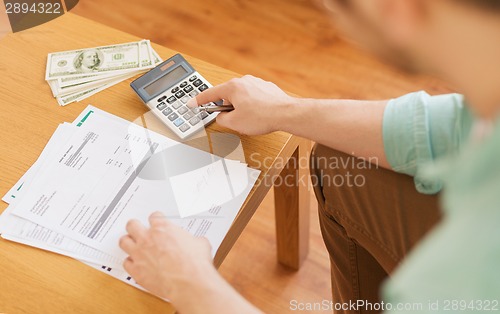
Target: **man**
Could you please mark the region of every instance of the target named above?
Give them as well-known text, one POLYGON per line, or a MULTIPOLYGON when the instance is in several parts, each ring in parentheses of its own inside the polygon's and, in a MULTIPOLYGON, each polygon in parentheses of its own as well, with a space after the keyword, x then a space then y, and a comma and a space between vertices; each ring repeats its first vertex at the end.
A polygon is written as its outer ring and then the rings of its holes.
MULTIPOLYGON (((370 50, 410 71, 435 75, 453 84, 467 99, 468 108, 464 106, 464 97, 457 95, 430 96, 423 92, 410 94, 391 101, 362 102, 358 101, 299 99, 290 97, 273 84, 251 77, 243 77, 212 88, 197 96, 198 105, 223 98, 232 103, 236 110, 218 116, 217 123, 245 134, 254 135, 282 130, 312 139, 321 145, 315 147, 311 163, 319 205, 322 233, 331 258, 334 309, 338 312, 361 313, 381 310, 431 312, 499 311, 500 278, 500 164, 497 157, 500 149, 500 0, 325 0, 324 4, 333 15, 338 25, 345 33, 370 50), (380 166, 412 176, 418 193, 408 177, 388 170, 331 169, 325 160, 348 157, 337 150, 371 160, 376 157, 380 166), (347 171, 358 171, 367 178, 364 187, 331 186, 329 178, 347 171), (442 220, 434 197, 425 194, 437 193, 441 190, 442 220), (388 273, 390 277, 381 288, 384 303, 378 302, 378 288, 388 273)), ((130 256, 124 264, 126 270, 142 285, 153 293, 170 299, 181 313, 251 313, 259 311, 234 291, 217 273, 212 265, 207 241, 193 237, 171 224, 158 213, 150 217, 150 229, 133 220, 127 226, 128 235, 121 239, 120 245, 130 256)))

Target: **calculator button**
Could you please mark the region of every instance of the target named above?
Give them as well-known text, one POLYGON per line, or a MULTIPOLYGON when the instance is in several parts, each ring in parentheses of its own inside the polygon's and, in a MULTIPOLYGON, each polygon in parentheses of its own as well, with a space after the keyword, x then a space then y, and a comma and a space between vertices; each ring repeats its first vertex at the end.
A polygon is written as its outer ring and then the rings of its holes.
POLYGON ((182 98, 181 101, 184 105, 185 104, 189 101, 190 98, 187 96, 186 96, 182 98))
POLYGON ((157 105, 157 109, 162 110, 163 110, 168 106, 163 102, 157 105))
POLYGON ((210 115, 205 111, 201 111, 200 113, 201 119, 204 119, 210 115))
POLYGON ((190 126, 188 124, 184 124, 180 126, 179 130, 182 132, 184 132, 188 130, 189 128, 190 130, 190 126))
POLYGON ((160 102, 164 101, 164 100, 168 97, 164 96, 160 98, 159 97, 158 102, 160 102))
POLYGON ((191 82, 195 81, 197 78, 197 76, 193 76, 188 80, 191 82))
POLYGON ((180 91, 176 93, 175 96, 179 99, 183 97, 184 95, 185 97, 185 93, 182 91, 180 91))
POLYGON ((190 110, 195 114, 199 113, 201 111, 199 107, 195 107, 190 110))
POLYGON ((182 106, 182 107, 178 109, 178 113, 181 115, 185 114, 188 110, 185 106, 182 106))
POLYGON ((197 87, 203 84, 203 82, 199 79, 197 79, 197 80, 193 82, 193 84, 196 88, 197 87))
POLYGON ((174 122, 173 122, 176 127, 178 127, 184 123, 184 120, 181 118, 176 119, 174 122))
POLYGON ((188 93, 192 91, 193 89, 194 88, 190 85, 186 87, 185 86, 184 90, 187 94, 188 93))
POLYGON ((193 90, 190 94, 189 92, 189 96, 194 97, 200 93, 196 90, 193 90))
POLYGON ((180 85, 181 89, 182 88, 186 87, 188 83, 185 81, 186 82, 182 82, 180 85))
POLYGON ((176 87, 172 89, 171 92, 171 93, 175 93, 174 94, 178 92, 179 91, 179 87, 176 87))
POLYGON ((200 92, 204 91, 204 90, 208 89, 208 86, 205 84, 204 84, 200 86, 199 89, 200 92))
POLYGON ((189 121, 190 124, 194 126, 195 125, 201 121, 201 119, 197 116, 194 117, 190 120, 189 121))
POLYGON ((179 101, 176 102, 171 106, 175 109, 177 109, 181 107, 182 105, 183 104, 179 101))
POLYGON ((184 116, 183 115, 184 119, 188 120, 192 118, 194 115, 194 113, 190 111, 188 111, 184 116))
POLYGON ((173 113, 169 115, 168 118, 170 121, 173 121, 178 118, 178 114, 177 113, 173 113))
POLYGON ((166 116, 170 115, 173 111, 171 108, 168 108, 162 111, 162 113, 166 116))
POLYGON ((171 104, 176 101, 176 98, 173 96, 172 96, 168 98, 167 101, 170 105, 171 104))

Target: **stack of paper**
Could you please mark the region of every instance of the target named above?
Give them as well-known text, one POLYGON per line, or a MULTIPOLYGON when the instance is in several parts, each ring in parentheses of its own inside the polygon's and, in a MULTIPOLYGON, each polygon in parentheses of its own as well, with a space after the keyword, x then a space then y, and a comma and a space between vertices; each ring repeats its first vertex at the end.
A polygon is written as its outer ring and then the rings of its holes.
POLYGON ((72 123, 61 124, 51 138, 39 158, 3 199, 9 206, 0 217, 0 232, 3 238, 75 258, 97 269, 134 286, 138 287, 131 277, 123 271, 122 264, 127 255, 118 246, 119 238, 125 234, 125 225, 131 219, 137 219, 146 225, 148 217, 154 211, 163 212, 169 219, 194 235, 207 237, 212 246, 214 255, 255 182, 260 172, 239 161, 222 158, 190 147, 90 106, 72 123))
POLYGON ((116 84, 152 68, 163 61, 152 48, 149 39, 140 41, 114 45, 53 53, 48 54, 46 73, 46 79, 59 105, 64 106, 75 101, 80 101, 116 84))

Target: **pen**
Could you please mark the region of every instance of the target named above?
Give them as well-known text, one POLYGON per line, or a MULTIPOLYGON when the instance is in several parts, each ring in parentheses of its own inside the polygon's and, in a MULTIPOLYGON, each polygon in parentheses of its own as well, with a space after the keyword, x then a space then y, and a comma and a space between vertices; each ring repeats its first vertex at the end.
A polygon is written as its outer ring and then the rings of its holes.
POLYGON ((199 109, 207 112, 208 113, 219 112, 226 111, 230 111, 234 110, 234 108, 232 104, 228 103, 229 104, 224 104, 222 100, 218 101, 217 101, 210 104, 200 106, 199 109))
POLYGON ((200 110, 206 111, 207 113, 220 112, 226 111, 230 111, 234 110, 234 109, 233 105, 222 106, 218 106, 211 105, 207 106, 200 106, 199 109, 200 110))

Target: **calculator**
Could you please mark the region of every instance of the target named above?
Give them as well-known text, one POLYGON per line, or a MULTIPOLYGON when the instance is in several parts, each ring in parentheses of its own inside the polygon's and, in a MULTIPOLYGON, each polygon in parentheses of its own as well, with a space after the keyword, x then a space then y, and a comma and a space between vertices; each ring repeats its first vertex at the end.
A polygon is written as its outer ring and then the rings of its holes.
POLYGON ((208 88, 213 86, 204 78, 186 61, 182 55, 177 54, 160 64, 132 82, 131 86, 150 110, 157 117, 170 129, 179 137, 183 139, 203 129, 207 125, 215 120, 218 112, 211 113, 197 108, 189 108, 185 105, 189 100, 208 88))

